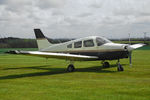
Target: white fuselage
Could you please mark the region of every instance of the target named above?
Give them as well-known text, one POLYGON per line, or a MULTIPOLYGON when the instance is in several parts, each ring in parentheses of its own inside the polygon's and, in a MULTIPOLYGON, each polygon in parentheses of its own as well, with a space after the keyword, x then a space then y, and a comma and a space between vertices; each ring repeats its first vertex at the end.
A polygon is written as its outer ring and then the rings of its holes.
POLYGON ((105 43, 99 46, 97 45, 96 40, 97 36, 91 36, 93 37, 88 37, 75 40, 74 40, 67 42, 53 45, 43 49, 40 51, 51 52, 80 52, 84 51, 83 52, 87 51, 96 52, 107 52, 111 51, 109 52, 114 51, 124 51, 125 49, 124 47, 128 45, 126 44, 122 44, 114 43, 110 41, 107 43, 105 43), (85 47, 84 45, 84 41, 85 41, 88 40, 93 40, 94 44, 94 46, 89 47, 85 47), (77 41, 82 41, 82 46, 79 48, 75 48, 74 45, 75 42, 79 42, 77 41), (70 44, 72 44, 72 47, 70 48, 66 47, 70 44))
POLYGON ((89 37, 78 39, 63 43, 52 45, 48 47, 41 50, 41 51, 46 52, 63 53, 78 54, 92 56, 98 56, 101 60, 103 59, 110 60, 123 58, 127 58, 128 56, 128 52, 126 48, 127 44, 122 44, 114 43, 102 37, 94 36, 90 36, 92 37, 89 37), (97 39, 102 39, 102 41, 97 41, 97 39), (86 41, 88 45, 84 45, 86 44, 86 41), (99 45, 99 42, 103 42, 101 43, 99 45), (89 42, 93 41, 92 42, 92 43, 89 42), (75 44, 79 43, 78 44, 78 45, 75 44), (70 44, 70 48, 69 46, 70 44))

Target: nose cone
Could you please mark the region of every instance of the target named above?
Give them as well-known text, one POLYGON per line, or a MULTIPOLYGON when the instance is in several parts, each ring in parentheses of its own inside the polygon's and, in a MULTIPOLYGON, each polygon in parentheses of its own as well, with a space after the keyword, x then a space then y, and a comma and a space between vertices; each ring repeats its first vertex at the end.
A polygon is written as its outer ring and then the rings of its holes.
POLYGON ((128 45, 127 48, 128 51, 131 51, 135 48, 130 47, 130 45, 128 45))
POLYGON ((123 49, 126 51, 131 51, 135 48, 133 48, 128 44, 123 44, 123 49))
POLYGON ((131 45, 126 44, 125 43, 123 47, 125 51, 132 51, 133 49, 133 48, 129 46, 131 45))

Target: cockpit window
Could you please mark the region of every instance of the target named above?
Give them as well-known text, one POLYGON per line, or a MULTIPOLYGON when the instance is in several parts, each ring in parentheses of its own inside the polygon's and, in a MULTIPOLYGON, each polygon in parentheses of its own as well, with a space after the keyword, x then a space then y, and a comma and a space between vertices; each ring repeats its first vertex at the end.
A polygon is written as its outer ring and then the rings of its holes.
POLYGON ((67 48, 72 48, 72 44, 68 44, 70 45, 67 45, 67 48))
POLYGON ((74 43, 74 48, 81 48, 82 46, 82 41, 79 41, 74 43))
POLYGON ((94 44, 93 40, 85 40, 84 43, 84 47, 93 47, 94 45, 94 44))
POLYGON ((112 41, 106 40, 108 39, 97 37, 99 38, 96 38, 97 47, 98 46, 100 46, 106 43, 110 43, 112 41))

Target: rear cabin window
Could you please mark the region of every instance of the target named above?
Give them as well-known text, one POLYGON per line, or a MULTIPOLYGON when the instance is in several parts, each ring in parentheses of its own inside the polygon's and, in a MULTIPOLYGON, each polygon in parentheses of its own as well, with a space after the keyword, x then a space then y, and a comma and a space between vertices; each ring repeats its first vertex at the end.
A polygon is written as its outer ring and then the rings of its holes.
POLYGON ((84 47, 93 47, 94 45, 94 44, 93 40, 85 40, 84 43, 84 47))
POLYGON ((72 48, 72 44, 68 44, 70 45, 67 45, 67 48, 72 48))
POLYGON ((80 42, 75 42, 74 44, 74 48, 81 48, 82 46, 82 41, 78 41, 80 42))

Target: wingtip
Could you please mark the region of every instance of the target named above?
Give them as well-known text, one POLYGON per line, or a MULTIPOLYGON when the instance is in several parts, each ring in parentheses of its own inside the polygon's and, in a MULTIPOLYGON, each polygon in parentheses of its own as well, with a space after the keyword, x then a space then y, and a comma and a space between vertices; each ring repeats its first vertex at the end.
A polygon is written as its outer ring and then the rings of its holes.
POLYGON ((11 50, 4 53, 8 54, 16 54, 20 51, 18 50, 11 50))

